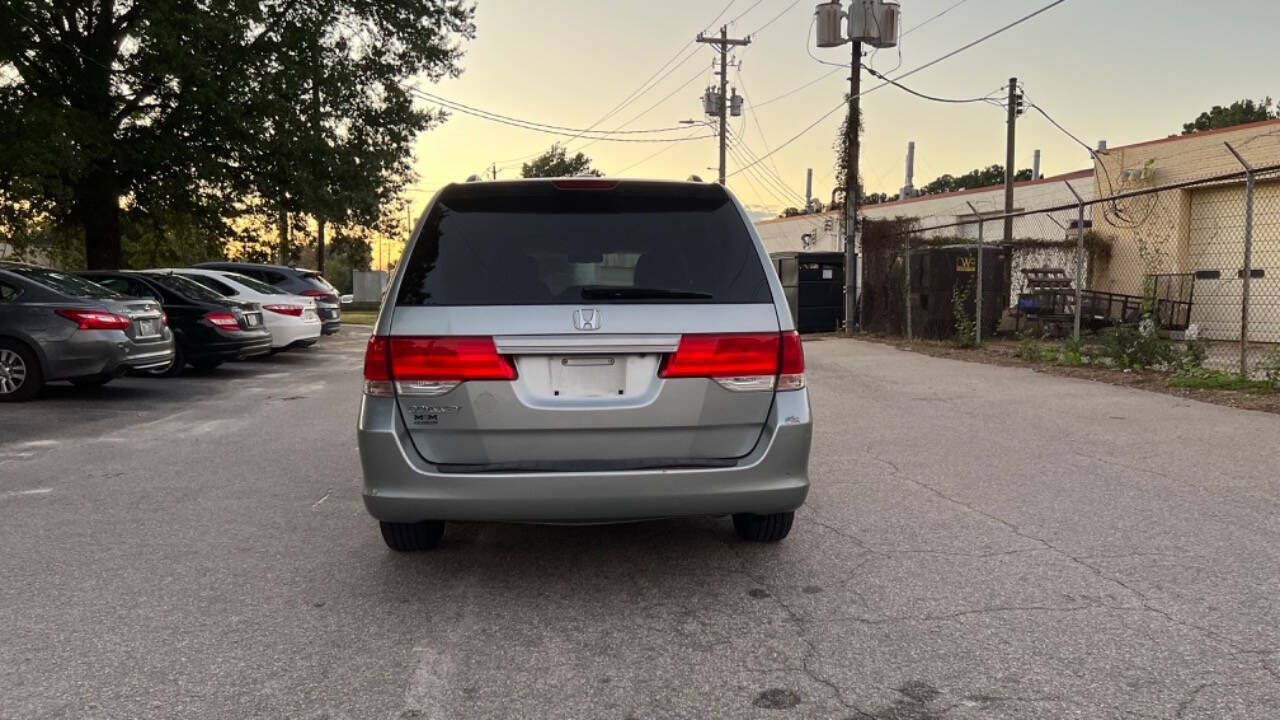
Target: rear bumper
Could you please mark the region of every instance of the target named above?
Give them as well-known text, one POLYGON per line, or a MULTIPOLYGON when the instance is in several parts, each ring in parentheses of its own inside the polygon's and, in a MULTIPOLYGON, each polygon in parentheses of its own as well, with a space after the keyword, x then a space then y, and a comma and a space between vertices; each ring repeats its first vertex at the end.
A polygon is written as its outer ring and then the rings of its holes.
POLYGON ((82 330, 74 333, 65 341, 47 344, 44 348, 50 364, 45 369, 45 378, 49 380, 106 375, 118 375, 130 370, 165 366, 171 362, 174 352, 174 342, 171 334, 166 330, 163 338, 145 342, 136 342, 119 330, 82 330))
POLYGON ((322 324, 318 321, 309 322, 296 321, 292 322, 283 322, 269 326, 271 337, 270 347, 274 349, 280 349, 307 343, 313 343, 320 337, 322 330, 322 324))
POLYGON ((444 474, 422 459, 412 445, 394 399, 364 397, 357 430, 364 480, 364 502, 371 515, 383 521, 410 522, 425 520, 541 522, 596 522, 741 513, 767 513, 791 511, 803 504, 808 492, 807 466, 811 439, 811 422, 807 391, 778 393, 767 427, 754 450, 731 467, 614 472, 444 474))

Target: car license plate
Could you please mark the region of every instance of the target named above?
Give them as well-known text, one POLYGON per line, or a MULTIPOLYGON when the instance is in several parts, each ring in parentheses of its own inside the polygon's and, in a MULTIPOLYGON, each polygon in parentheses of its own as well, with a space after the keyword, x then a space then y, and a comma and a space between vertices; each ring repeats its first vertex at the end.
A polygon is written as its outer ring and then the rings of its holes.
POLYGON ((246 324, 251 327, 259 326, 260 320, 259 315, 254 314, 245 315, 246 320, 246 324))
POLYGON ((160 334, 159 327, 159 319, 141 319, 137 321, 137 329, 136 333, 139 338, 153 337, 160 334))
POLYGON ((306 321, 313 321, 318 319, 315 311, 310 309, 306 309, 303 314, 303 319, 306 321))
POLYGON ((586 356, 578 355, 552 358, 552 389, 555 396, 563 398, 592 398, 622 395, 626 385, 626 375, 625 358, 604 356, 586 356))

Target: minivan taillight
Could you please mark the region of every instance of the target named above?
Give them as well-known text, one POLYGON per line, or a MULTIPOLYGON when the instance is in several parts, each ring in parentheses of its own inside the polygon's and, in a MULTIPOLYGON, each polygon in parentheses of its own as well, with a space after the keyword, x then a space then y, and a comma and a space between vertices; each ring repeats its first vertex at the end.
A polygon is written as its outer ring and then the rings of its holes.
POLYGON ((363 370, 365 387, 364 391, 366 395, 385 397, 394 396, 394 389, 391 381, 388 337, 372 336, 367 344, 363 370))
POLYGON ((432 396, 447 393, 463 382, 481 380, 515 380, 518 374, 510 360, 499 354, 491 337, 375 337, 371 338, 367 349, 365 364, 366 393, 373 395, 391 394, 392 382, 396 393, 407 395, 432 396))
POLYGON ((729 390, 738 392, 798 389, 804 387, 803 358, 799 337, 795 332, 774 333, 692 334, 682 336, 676 351, 665 359, 659 371, 659 376, 665 378, 710 378, 729 390))
POLYGON ((806 383, 805 376, 805 362, 801 339, 797 331, 790 331, 782 334, 780 369, 777 387, 779 391, 804 389, 806 383))
POLYGON ((57 315, 77 323, 79 330, 127 330, 132 322, 127 318, 110 312, 67 308, 55 309, 57 315))

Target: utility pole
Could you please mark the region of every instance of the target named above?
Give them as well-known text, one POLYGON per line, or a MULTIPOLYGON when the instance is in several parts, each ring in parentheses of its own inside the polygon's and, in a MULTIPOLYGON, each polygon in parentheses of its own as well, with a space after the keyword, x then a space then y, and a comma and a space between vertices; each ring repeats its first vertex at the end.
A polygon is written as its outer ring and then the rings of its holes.
POLYGON ((1021 111, 1021 97, 1018 91, 1018 82, 1016 77, 1009 80, 1007 115, 1007 145, 1006 152, 1004 212, 1006 216, 1003 225, 1003 239, 1005 243, 1010 243, 1013 238, 1013 220, 1010 216, 1014 211, 1014 181, 1016 172, 1015 163, 1016 121, 1021 111))
POLYGON ((856 307, 856 277, 856 218, 858 198, 859 139, 860 113, 860 87, 862 43, 858 41, 851 41, 852 54, 848 118, 846 125, 846 178, 845 197, 846 219, 845 262, 845 337, 852 337, 855 325, 856 307))
POLYGON ((750 37, 735 39, 727 37, 727 26, 722 26, 718 37, 706 37, 700 32, 696 38, 696 42, 718 46, 720 55, 719 74, 719 98, 716 109, 719 123, 719 165, 718 182, 723 186, 726 181, 726 160, 728 87, 727 70, 727 60, 728 48, 732 46, 745 46, 751 43, 750 37))

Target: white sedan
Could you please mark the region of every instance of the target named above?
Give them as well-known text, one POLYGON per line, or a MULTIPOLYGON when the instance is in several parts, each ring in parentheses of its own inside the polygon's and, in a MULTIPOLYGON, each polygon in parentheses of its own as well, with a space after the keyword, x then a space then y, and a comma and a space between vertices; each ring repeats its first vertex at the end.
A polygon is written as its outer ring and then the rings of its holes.
POLYGON ((264 282, 234 272, 197 268, 177 268, 169 271, 189 278, 223 295, 241 300, 259 303, 263 310, 264 325, 272 335, 271 348, 275 351, 309 346, 315 344, 321 335, 322 323, 317 313, 315 298, 290 294, 264 282))

